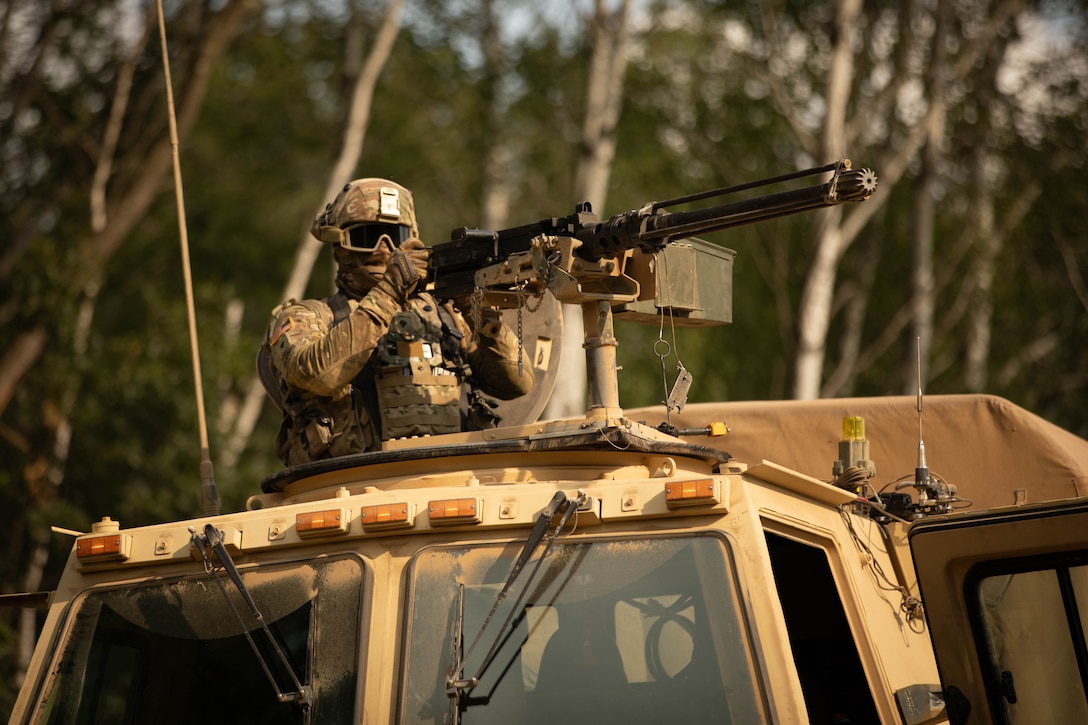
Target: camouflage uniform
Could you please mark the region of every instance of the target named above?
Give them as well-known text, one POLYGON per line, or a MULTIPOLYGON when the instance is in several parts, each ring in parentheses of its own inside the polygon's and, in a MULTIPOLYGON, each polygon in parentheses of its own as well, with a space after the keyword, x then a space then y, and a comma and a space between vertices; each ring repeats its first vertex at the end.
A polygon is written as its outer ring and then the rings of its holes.
MULTIPOLYGON (((381 441, 403 437, 449 433, 482 425, 464 422, 462 387, 466 381, 486 394, 509 400, 529 392, 534 380, 530 364, 518 365, 519 347, 513 333, 499 321, 497 311, 486 309, 481 329, 474 335, 463 317, 448 303, 441 305, 429 292, 412 292, 398 299, 381 282, 367 290, 352 273, 349 256, 337 249, 339 292, 323 300, 288 301, 274 310, 265 343, 264 383, 285 414, 276 445, 278 454, 286 465, 377 449, 381 441)), ((329 221, 374 217, 376 203, 366 206, 355 186, 368 190, 384 180, 361 180, 348 186, 315 222, 314 236, 346 246, 347 235, 329 221)), ((396 186, 407 203, 410 234, 415 232, 410 193, 396 186)))

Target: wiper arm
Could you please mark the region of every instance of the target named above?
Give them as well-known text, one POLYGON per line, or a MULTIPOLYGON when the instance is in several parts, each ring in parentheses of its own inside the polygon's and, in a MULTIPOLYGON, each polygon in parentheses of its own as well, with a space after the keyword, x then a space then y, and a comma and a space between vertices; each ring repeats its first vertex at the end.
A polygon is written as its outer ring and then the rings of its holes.
POLYGON ((232 559, 223 542, 222 534, 212 524, 206 524, 203 534, 199 534, 190 526, 192 542, 203 558, 206 572, 215 580, 240 626, 258 661, 275 692, 279 702, 297 702, 303 710, 307 723, 309 719, 309 710, 313 703, 313 693, 311 687, 301 682, 245 585, 232 559), (213 552, 227 575, 233 582, 256 620, 263 630, 270 644, 293 681, 296 692, 283 693, 275 679, 270 667, 247 628, 237 608, 231 599, 221 578, 215 574, 209 548, 213 552))
POLYGON ((450 701, 449 717, 448 721, 450 725, 458 725, 462 708, 460 702, 460 690, 466 687, 474 687, 475 683, 470 684, 459 678, 463 667, 462 653, 463 647, 464 596, 465 592, 464 585, 460 584, 458 590, 458 597, 456 611, 451 633, 452 639, 451 666, 447 679, 447 695, 450 701))
MULTIPOLYGON (((499 673, 490 689, 485 695, 473 697, 467 694, 462 698, 465 708, 477 705, 487 705, 503 680, 513 666, 520 654, 521 648, 528 640, 530 634, 526 633, 517 647, 511 654, 503 668, 499 673)), ((496 651, 501 651, 513 635, 519 625, 526 615, 526 610, 523 606, 514 619, 509 629, 495 647, 496 651)), ((489 659, 481 668, 477 676, 473 678, 473 682, 478 682, 484 671, 491 662, 489 659)))
MULTIPOLYGON (((475 688, 509 637, 506 632, 517 612, 519 620, 525 613, 519 610, 521 603, 556 538, 576 512, 587 500, 586 494, 580 490, 576 499, 571 502, 563 491, 558 491, 538 517, 509 575, 467 652, 455 659, 447 678, 447 693, 458 714, 470 705, 485 704, 490 700, 490 696, 474 700, 463 696, 466 692, 475 688), (562 516, 550 538, 544 552, 537 562, 529 579, 500 629, 475 675, 466 679, 461 676, 464 663, 472 653, 498 608, 504 600, 509 590, 543 540, 556 516, 562 510, 562 516)), ((463 645, 463 604, 464 588, 460 586, 454 649, 459 650, 463 645)), ((500 680, 509 668, 509 664, 500 676, 500 680)), ((453 718, 451 722, 455 725, 459 719, 453 718)))
MULTIPOLYGON (((537 561, 528 580, 498 633, 476 675, 475 679, 479 680, 493 661, 499 649, 507 639, 504 635, 516 613, 519 618, 524 615, 521 603, 529 589, 529 585, 535 578, 540 567, 550 551, 552 545, 571 518, 588 498, 584 492, 579 491, 578 496, 574 501, 569 501, 563 492, 559 492, 553 499, 548 508, 561 496, 560 507, 564 506, 562 516, 553 531, 543 553, 537 561)), ((531 534, 500 597, 504 594, 537 547, 555 515, 555 511, 550 514, 542 528, 541 523, 549 509, 545 509, 535 525, 531 534)), ((497 601, 492 609, 492 613, 498 605, 497 601)))

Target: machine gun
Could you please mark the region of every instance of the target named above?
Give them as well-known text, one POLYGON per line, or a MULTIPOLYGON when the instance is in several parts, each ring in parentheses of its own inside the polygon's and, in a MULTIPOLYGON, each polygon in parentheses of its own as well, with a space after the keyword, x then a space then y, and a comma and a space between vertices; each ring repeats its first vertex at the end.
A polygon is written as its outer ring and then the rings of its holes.
MULTIPOLYGON (((867 200, 876 187, 876 175, 868 169, 852 170, 848 158, 831 164, 776 177, 657 202, 599 221, 588 202, 580 203, 573 214, 497 231, 463 228, 452 230, 451 241, 432 246, 430 257, 430 276, 435 295, 443 299, 465 298, 482 290, 488 297, 488 304, 505 307, 512 303, 501 292, 502 286, 532 287, 551 280, 551 289, 561 301, 576 302, 580 299, 564 299, 562 289, 557 288, 546 266, 555 264, 565 254, 553 240, 547 252, 547 264, 530 267, 516 262, 517 257, 531 252, 535 239, 554 238, 573 240, 567 256, 577 257, 565 266, 578 266, 582 276, 594 276, 590 268, 604 260, 622 255, 628 250, 638 249, 650 255, 663 249, 669 242, 702 233, 713 232, 832 205, 867 200), (666 208, 722 196, 830 171, 833 176, 823 184, 688 211, 670 212, 666 208), (485 270, 496 265, 506 268, 489 274, 485 270)), ((606 277, 617 273, 617 264, 604 264, 606 277)))
POLYGON ((732 251, 691 237, 696 234, 713 232, 814 209, 868 199, 876 188, 876 175, 868 169, 852 170, 848 159, 823 166, 750 183, 657 202, 599 221, 587 201, 577 206, 573 214, 498 231, 463 228, 452 231, 451 241, 432 246, 429 261, 429 286, 441 300, 455 300, 478 325, 483 306, 517 310, 518 344, 522 344, 522 308, 533 311, 529 298, 538 298, 537 309, 548 291, 558 302, 581 305, 585 334, 589 406, 585 417, 606 423, 623 417, 619 405, 614 318, 655 321, 667 314, 674 324, 723 324, 731 321, 732 251), (822 184, 692 210, 671 212, 667 208, 831 171, 831 178, 822 184))

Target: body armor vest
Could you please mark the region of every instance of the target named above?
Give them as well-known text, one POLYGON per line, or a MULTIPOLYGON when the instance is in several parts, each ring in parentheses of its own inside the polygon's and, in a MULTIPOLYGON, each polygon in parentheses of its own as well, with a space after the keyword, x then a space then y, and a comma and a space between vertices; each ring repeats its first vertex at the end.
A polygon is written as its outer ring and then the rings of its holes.
POLYGON ((422 315, 414 306, 398 313, 394 316, 371 361, 377 395, 377 407, 380 413, 382 440, 425 435, 436 435, 461 431, 461 382, 466 374, 460 353, 460 332, 455 325, 444 322, 440 313, 444 308, 426 305, 422 308, 432 314, 422 315))
MULTIPOLYGON (((291 321, 280 319, 287 303, 273 311, 273 321, 257 356, 257 368, 270 396, 284 415, 276 445, 278 456, 287 465, 378 449, 381 441, 404 437, 434 435, 495 427, 499 419, 493 412, 494 403, 486 399, 472 382, 472 372, 462 345, 465 332, 454 313, 425 292, 411 299, 393 319, 355 379, 338 394, 329 398, 288 384, 272 359, 271 347, 283 329, 290 329, 291 321)), ((329 330, 344 321, 352 312, 348 300, 338 293, 324 300, 304 303, 329 330), (331 315, 320 309, 322 302, 331 315)))

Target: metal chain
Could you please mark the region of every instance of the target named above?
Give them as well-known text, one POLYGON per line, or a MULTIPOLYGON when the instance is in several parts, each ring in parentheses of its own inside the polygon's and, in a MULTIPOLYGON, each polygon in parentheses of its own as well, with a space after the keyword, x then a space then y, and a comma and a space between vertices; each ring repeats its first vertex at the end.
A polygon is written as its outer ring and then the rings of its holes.
POLYGON ((527 296, 525 304, 527 310, 531 315, 539 310, 543 303, 546 286, 539 292, 531 295, 532 298, 536 300, 536 305, 534 306, 529 303, 530 296, 527 296))
POLYGON ((523 374, 523 308, 525 300, 524 284, 516 286, 517 298, 517 345, 518 375, 520 378, 523 374))

